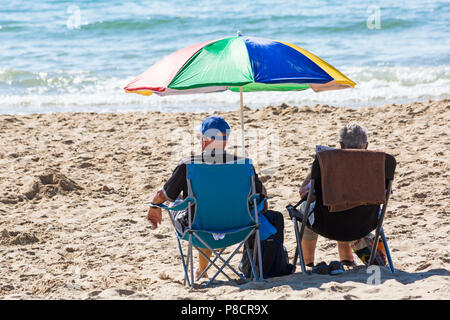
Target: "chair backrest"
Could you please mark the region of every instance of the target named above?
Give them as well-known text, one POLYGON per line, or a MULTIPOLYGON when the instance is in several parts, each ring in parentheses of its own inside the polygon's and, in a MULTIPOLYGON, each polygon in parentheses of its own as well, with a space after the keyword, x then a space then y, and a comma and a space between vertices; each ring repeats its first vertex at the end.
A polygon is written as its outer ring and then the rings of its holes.
POLYGON ((321 173, 323 204, 331 207, 329 212, 336 212, 343 211, 362 203, 385 204, 385 152, 356 149, 335 149, 318 152, 316 156, 319 161, 321 173))
MULTIPOLYGON (((312 167, 311 177, 315 182, 316 203, 314 211, 315 222, 312 227, 314 231, 323 236, 334 240, 343 241, 352 241, 363 237, 376 228, 378 221, 379 205, 365 205, 356 207, 345 211, 335 212, 329 212, 329 208, 323 205, 322 194, 321 172, 319 162, 316 157, 312 167)), ((388 185, 389 180, 393 180, 396 164, 396 159, 391 155, 385 154, 385 170, 386 188, 388 185)))
MULTIPOLYGON (((385 178, 388 182, 388 180, 393 180, 397 162, 396 162, 395 158, 391 155, 386 153, 385 156, 385 178)), ((320 166, 318 161, 317 157, 313 163, 311 174, 311 178, 315 180, 320 180, 321 176, 320 166)))
POLYGON ((198 230, 216 231, 227 230, 249 226, 255 224, 249 212, 248 198, 252 193, 252 180, 254 177, 254 172, 252 164, 247 160, 245 163, 237 162, 218 164, 196 163, 187 164, 187 178, 192 190, 192 195, 196 198, 195 213, 192 228, 198 230))

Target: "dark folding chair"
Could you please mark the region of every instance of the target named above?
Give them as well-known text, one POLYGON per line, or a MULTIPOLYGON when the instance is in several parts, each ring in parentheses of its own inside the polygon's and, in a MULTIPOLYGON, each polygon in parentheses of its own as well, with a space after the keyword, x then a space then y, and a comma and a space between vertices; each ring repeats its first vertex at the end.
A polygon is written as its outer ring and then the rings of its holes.
POLYGON ((295 208, 302 202, 298 202, 296 206, 289 205, 286 207, 293 222, 297 245, 293 263, 295 267, 300 257, 300 263, 303 274, 307 274, 301 245, 306 225, 319 235, 332 240, 343 241, 352 241, 360 239, 367 235, 372 231, 376 229, 375 237, 369 260, 369 265, 373 265, 380 236, 383 242, 387 258, 391 272, 395 272, 394 267, 382 226, 392 188, 392 183, 396 166, 396 159, 391 155, 385 153, 385 173, 386 185, 385 202, 380 209, 380 205, 365 205, 339 212, 329 212, 329 208, 323 205, 322 195, 321 172, 319 162, 316 156, 311 169, 311 179, 310 190, 308 193, 305 212, 300 211, 295 208), (316 195, 316 201, 314 209, 314 223, 311 225, 309 221, 310 211, 310 206, 312 202, 312 194, 316 195))

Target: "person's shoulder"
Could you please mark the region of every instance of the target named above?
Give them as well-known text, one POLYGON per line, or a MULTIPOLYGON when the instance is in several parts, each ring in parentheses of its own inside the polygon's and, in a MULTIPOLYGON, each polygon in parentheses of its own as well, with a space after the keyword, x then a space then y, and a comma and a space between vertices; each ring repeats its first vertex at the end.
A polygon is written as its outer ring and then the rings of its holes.
POLYGON ((178 166, 184 166, 188 164, 203 163, 207 163, 211 162, 215 163, 221 158, 219 162, 224 163, 230 163, 249 164, 253 166, 253 162, 252 159, 234 154, 232 154, 225 152, 212 155, 206 155, 202 154, 192 155, 183 159, 179 162, 178 166))
POLYGON ((186 164, 195 163, 199 163, 203 162, 203 158, 201 154, 199 155, 192 155, 181 160, 178 165, 181 166, 185 166, 186 164))
POLYGON ((227 160, 228 158, 229 162, 232 162, 244 164, 248 164, 253 165, 253 163, 252 159, 242 156, 240 156, 236 154, 227 154, 227 160))

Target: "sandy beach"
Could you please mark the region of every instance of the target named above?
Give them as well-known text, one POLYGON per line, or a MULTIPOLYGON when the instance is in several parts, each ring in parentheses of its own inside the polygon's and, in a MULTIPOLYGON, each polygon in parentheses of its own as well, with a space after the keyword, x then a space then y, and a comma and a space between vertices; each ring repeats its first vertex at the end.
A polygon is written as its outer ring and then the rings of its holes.
MULTIPOLYGON (((380 284, 370 283, 370 274, 361 264, 339 276, 301 275, 299 267, 295 274, 242 285, 227 282, 222 276, 211 289, 188 288, 183 285, 183 273, 170 220, 165 214, 161 227, 153 231, 146 219, 147 203, 168 178, 179 160, 191 152, 201 152, 194 129, 209 113, 64 113, 21 115, 0 115, 0 299, 11 299, 450 299, 449 253, 450 223, 450 172, 450 100, 441 100, 355 109, 323 105, 307 106, 270 106, 245 111, 248 150, 255 163, 255 167, 270 196, 269 207, 283 213, 285 220, 285 244, 291 260, 295 249, 295 236, 285 206, 298 200, 298 187, 310 168, 316 144, 337 146, 339 128, 351 121, 358 121, 369 129, 369 149, 382 150, 395 156, 398 164, 384 227, 397 273, 381 267, 380 284)), ((319 238, 315 262, 338 259, 336 242, 319 238)), ((232 152, 239 143, 239 114, 237 110, 232 112, 217 112, 231 124, 233 136, 227 149, 232 152)))

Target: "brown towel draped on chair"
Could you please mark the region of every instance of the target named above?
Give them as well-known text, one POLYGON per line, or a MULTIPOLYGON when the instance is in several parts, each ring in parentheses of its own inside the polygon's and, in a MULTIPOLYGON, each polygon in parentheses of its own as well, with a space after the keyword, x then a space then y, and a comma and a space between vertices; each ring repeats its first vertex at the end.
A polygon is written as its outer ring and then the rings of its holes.
POLYGON ((344 211, 361 205, 370 204, 385 204, 385 152, 354 149, 338 149, 319 152, 317 155, 321 171, 323 205, 329 206, 329 212, 335 212, 344 211))

